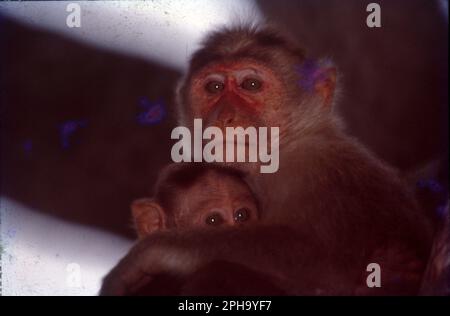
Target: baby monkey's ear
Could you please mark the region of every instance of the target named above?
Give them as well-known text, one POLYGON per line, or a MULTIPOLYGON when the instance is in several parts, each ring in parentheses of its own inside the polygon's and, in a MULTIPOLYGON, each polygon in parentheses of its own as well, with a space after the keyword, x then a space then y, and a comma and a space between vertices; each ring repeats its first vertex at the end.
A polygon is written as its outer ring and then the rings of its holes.
POLYGON ((152 199, 148 198, 141 198, 133 201, 131 205, 132 214, 135 227, 139 238, 142 238, 152 233, 162 230, 166 228, 166 215, 162 207, 152 199))

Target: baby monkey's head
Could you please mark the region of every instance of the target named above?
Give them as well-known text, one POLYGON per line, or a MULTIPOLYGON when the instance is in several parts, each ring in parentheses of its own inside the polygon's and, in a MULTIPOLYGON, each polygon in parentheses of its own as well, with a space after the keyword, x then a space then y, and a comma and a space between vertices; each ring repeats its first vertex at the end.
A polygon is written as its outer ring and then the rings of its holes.
POLYGON ((175 228, 184 229, 190 228, 213 227, 243 225, 258 220, 258 204, 254 195, 244 180, 244 176, 240 171, 227 167, 211 164, 198 163, 184 164, 177 163, 168 165, 161 172, 155 186, 152 198, 143 198, 134 201, 131 206, 135 226, 139 237, 143 237, 156 231, 175 228))

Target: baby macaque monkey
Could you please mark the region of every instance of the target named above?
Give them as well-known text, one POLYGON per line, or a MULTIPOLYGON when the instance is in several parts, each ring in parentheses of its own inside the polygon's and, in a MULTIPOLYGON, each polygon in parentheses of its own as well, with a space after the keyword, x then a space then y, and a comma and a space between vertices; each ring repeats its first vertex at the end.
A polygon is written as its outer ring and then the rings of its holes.
POLYGON ((132 202, 131 207, 134 223, 139 239, 155 232, 170 229, 185 229, 245 225, 258 219, 258 203, 250 189, 244 180, 241 172, 230 168, 211 164, 183 164, 177 163, 166 166, 160 174, 155 186, 152 198, 142 198, 132 202))

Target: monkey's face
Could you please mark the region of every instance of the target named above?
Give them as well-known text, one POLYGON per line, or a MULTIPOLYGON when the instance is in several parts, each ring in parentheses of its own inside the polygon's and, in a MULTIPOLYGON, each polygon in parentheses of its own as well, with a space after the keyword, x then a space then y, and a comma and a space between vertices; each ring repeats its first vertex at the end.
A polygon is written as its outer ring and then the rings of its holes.
POLYGON ((258 220, 258 212, 256 200, 247 185, 242 181, 233 177, 223 176, 211 172, 199 179, 196 184, 186 190, 180 198, 175 213, 175 222, 177 228, 193 228, 208 227, 237 226, 246 225, 258 220))
MULTIPOLYGON (((178 97, 179 121, 183 125, 193 129, 193 121, 197 118, 202 119, 204 127, 213 126, 220 127, 224 133, 225 127, 279 127, 280 145, 290 144, 304 134, 313 133, 318 125, 310 122, 329 121, 334 92, 336 73, 331 63, 319 60, 307 59, 302 49, 271 28, 262 29, 242 30, 238 28, 213 33, 203 42, 203 46, 191 58, 190 71, 179 86, 178 97)), ((238 169, 243 166, 238 164, 238 169)))
POLYGON ((208 65, 193 75, 188 88, 188 105, 194 118, 202 118, 206 126, 216 126, 223 129, 227 127, 270 126, 279 126, 280 119, 279 112, 283 102, 284 90, 282 82, 278 75, 268 67, 252 59, 242 59, 237 61, 216 63, 208 65))

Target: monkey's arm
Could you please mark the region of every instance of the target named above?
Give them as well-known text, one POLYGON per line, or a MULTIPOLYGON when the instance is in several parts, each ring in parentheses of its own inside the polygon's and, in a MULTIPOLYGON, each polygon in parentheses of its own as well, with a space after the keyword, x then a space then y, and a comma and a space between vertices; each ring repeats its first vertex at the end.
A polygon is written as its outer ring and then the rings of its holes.
POLYGON ((255 226, 244 229, 223 229, 200 231, 170 232, 152 235, 136 244, 131 250, 105 278, 101 291, 101 295, 124 295, 132 293, 146 280, 151 282, 151 276, 168 273, 184 276, 188 275, 205 265, 216 260, 225 260, 234 263, 243 264, 265 274, 273 280, 276 285, 290 293, 301 284, 302 292, 294 294, 314 294, 323 292, 333 294, 352 294, 348 290, 355 287, 358 277, 365 271, 363 266, 358 258, 351 258, 346 251, 331 253, 323 240, 309 237, 315 235, 287 226, 255 226))

